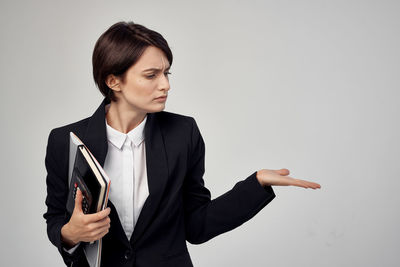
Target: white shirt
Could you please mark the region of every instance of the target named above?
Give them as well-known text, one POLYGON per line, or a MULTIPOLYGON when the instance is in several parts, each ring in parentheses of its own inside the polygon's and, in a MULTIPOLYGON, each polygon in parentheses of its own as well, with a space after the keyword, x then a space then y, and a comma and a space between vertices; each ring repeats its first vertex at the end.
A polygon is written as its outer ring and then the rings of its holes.
MULTIPOLYGON (((149 194, 148 186, 145 149, 144 134, 144 130, 147 119, 147 114, 143 121, 136 127, 126 134, 118 131, 110 126, 106 120, 106 125, 108 144, 108 151, 103 168, 111 180, 109 197, 116 209, 123 228, 129 241, 132 234, 143 205, 149 194)), ((105 112, 107 113, 110 104, 107 104, 105 112)))

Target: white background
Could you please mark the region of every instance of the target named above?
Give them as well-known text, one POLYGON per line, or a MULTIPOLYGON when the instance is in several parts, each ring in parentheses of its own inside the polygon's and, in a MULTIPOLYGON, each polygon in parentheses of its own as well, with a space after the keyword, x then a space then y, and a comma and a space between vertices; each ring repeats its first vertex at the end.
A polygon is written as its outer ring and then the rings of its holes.
POLYGON ((46 209, 44 202, 46 194, 44 158, 48 135, 51 129, 91 116, 103 98, 92 80, 91 56, 96 39, 110 26, 120 20, 136 22, 159 32, 167 39, 174 55, 169 96, 165 110, 191 116, 196 119, 206 144, 206 172, 204 179, 214 198, 232 188, 234 184, 259 169, 289 168, 293 177, 318 181, 323 189, 315 191, 292 187, 280 188, 274 187, 277 197, 252 219, 233 231, 221 235, 201 245, 187 244, 195 267, 244 266, 398 266, 400 260, 399 171, 399 119, 400 5, 398 1, 199 1, 1 1, 0 5, 0 60, 1 103, 0 107, 2 152, 0 162, 2 182, 0 233, 0 266, 63 266, 61 256, 47 238, 45 221, 42 216, 46 209))

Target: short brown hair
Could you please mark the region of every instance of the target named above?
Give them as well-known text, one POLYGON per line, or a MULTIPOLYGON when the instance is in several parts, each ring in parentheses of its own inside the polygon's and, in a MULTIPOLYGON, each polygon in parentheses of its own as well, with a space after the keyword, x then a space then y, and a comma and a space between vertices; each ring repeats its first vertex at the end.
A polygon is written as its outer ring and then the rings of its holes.
POLYGON ((101 93, 106 97, 108 101, 116 101, 114 93, 107 85, 105 81, 108 75, 113 74, 121 77, 123 81, 126 72, 131 66, 137 62, 147 47, 152 46, 156 47, 162 50, 167 58, 171 66, 173 57, 167 42, 162 35, 155 31, 148 29, 142 25, 131 22, 125 22, 121 21, 114 24, 100 36, 95 45, 92 57, 93 73, 95 82, 101 93))

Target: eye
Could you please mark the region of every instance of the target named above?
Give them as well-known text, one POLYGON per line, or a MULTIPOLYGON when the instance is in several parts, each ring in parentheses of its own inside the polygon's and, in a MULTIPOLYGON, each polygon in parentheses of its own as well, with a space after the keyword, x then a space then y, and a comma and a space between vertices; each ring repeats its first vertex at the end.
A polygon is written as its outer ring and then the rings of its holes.
MULTIPOLYGON (((152 79, 156 78, 157 74, 148 74, 150 75, 146 75, 147 80, 148 79, 152 79)), ((164 75, 167 76, 171 74, 171 72, 164 72, 164 75)))

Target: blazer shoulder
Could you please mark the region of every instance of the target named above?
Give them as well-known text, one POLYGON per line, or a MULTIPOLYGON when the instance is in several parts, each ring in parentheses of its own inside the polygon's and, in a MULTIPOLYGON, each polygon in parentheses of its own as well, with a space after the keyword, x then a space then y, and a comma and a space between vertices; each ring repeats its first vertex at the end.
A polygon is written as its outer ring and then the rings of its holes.
POLYGON ((184 129, 190 130, 193 126, 194 123, 195 125, 195 120, 193 117, 181 114, 166 111, 156 112, 156 116, 161 126, 165 129, 171 130, 175 129, 180 130, 186 130, 184 129))
POLYGON ((167 111, 161 111, 156 113, 156 115, 160 118, 166 120, 173 120, 177 121, 181 120, 185 121, 189 121, 193 119, 193 117, 186 115, 176 113, 167 111))
POLYGON ((78 136, 83 136, 88 125, 88 124, 90 117, 88 117, 78 121, 65 125, 57 127, 52 129, 49 134, 48 143, 53 143, 58 145, 56 146, 64 146, 69 144, 69 132, 73 132, 78 136))

